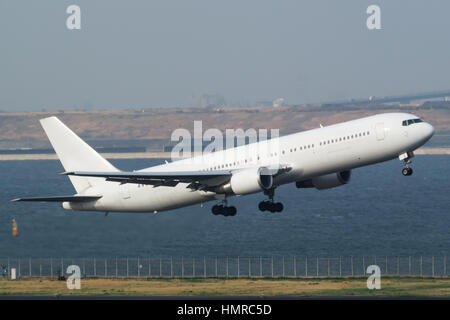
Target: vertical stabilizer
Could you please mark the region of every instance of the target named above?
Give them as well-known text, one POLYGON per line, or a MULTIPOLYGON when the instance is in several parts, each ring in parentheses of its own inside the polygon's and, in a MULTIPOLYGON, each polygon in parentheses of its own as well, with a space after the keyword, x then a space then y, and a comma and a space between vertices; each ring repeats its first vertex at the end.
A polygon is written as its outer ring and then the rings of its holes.
MULTIPOLYGON (((40 122, 65 170, 66 171, 100 171, 117 172, 119 170, 106 160, 65 125, 56 117, 48 117, 50 118, 41 119, 40 122)), ((87 189, 104 180, 99 178, 70 176, 71 181, 78 194, 82 193, 87 189)))

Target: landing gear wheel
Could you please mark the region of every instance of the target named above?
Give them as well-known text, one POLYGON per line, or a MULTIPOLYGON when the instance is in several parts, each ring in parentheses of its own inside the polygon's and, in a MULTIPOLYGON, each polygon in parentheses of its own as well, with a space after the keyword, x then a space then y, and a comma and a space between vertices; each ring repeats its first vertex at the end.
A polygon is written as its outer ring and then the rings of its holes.
POLYGON ((407 167, 402 169, 402 173, 404 176, 408 176, 412 175, 413 171, 412 168, 407 167))
POLYGON ((261 201, 258 206, 259 210, 263 212, 269 209, 267 208, 269 207, 268 204, 270 204, 266 201, 261 201))
POLYGON ((235 216, 237 212, 237 209, 233 206, 227 207, 229 206, 219 205, 214 205, 211 209, 212 213, 215 215, 231 216, 235 216))
POLYGON ((228 214, 230 216, 235 216, 237 212, 237 209, 233 206, 231 206, 227 208, 228 214))
POLYGON ((268 211, 273 213, 276 212, 281 212, 283 209, 283 204, 279 202, 275 203, 270 201, 263 201, 259 203, 259 209, 262 211, 268 211))
POLYGON ((274 204, 275 213, 276 212, 280 212, 282 211, 284 207, 282 203, 280 202, 278 202, 274 204))
POLYGON ((211 210, 214 215, 218 215, 222 213, 220 212, 223 210, 221 210, 223 207, 219 205, 214 205, 211 210))

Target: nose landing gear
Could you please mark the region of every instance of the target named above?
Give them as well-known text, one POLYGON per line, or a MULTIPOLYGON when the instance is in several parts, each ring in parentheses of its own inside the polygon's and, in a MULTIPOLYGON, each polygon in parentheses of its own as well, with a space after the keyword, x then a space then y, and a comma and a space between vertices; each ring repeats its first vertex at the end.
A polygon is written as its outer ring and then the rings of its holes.
POLYGON ((413 171, 412 168, 408 167, 406 167, 402 169, 402 173, 404 176, 408 176, 412 175, 413 171))
POLYGON ((263 212, 265 211, 269 211, 273 213, 276 212, 280 212, 282 211, 284 207, 282 203, 280 202, 274 202, 274 188, 271 189, 264 192, 264 194, 268 196, 270 200, 262 201, 260 202, 258 206, 259 210, 263 212))
POLYGON ((412 152, 407 152, 400 155, 399 158, 403 163, 404 168, 402 169, 402 173, 404 176, 408 176, 412 175, 413 171, 412 168, 409 167, 409 164, 411 164, 411 158, 414 157, 414 153, 412 152))

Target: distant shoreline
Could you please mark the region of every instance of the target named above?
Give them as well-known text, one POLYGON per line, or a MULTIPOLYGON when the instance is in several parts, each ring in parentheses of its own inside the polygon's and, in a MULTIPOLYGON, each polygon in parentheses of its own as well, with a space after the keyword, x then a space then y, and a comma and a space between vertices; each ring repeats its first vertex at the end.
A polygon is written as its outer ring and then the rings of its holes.
MULTIPOLYGON (((135 153, 101 153, 101 155, 107 159, 171 159, 171 152, 137 152, 135 153)), ((0 161, 9 161, 32 160, 58 160, 56 154, 4 154, 0 156, 0 161)), ((414 152, 417 155, 450 155, 450 147, 432 147, 428 148, 420 148, 414 152)))

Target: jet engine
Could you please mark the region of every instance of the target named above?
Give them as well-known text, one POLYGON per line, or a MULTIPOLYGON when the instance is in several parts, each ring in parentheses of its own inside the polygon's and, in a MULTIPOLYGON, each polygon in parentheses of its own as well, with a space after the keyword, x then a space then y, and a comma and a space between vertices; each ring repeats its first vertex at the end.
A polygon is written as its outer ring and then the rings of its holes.
POLYGON ((310 188, 314 187, 319 190, 332 188, 347 184, 350 180, 351 174, 351 170, 339 172, 325 175, 302 181, 296 181, 296 188, 310 188))
POLYGON ((218 187, 216 190, 217 193, 224 193, 229 194, 242 195, 254 193, 266 190, 272 188, 273 182, 273 177, 271 174, 269 169, 265 167, 260 167, 256 168, 250 168, 241 170, 233 173, 229 182, 223 185, 218 187))

